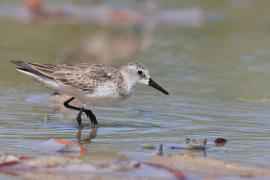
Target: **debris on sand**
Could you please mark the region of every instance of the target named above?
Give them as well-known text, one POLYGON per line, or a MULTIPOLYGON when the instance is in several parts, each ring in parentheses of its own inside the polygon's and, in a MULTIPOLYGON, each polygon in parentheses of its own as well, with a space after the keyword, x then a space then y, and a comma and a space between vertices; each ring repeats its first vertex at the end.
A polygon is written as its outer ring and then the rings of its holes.
POLYGON ((270 178, 270 171, 264 168, 243 166, 227 162, 202 158, 197 158, 186 156, 177 156, 177 155, 166 157, 158 156, 154 156, 145 161, 129 160, 121 160, 104 162, 100 164, 96 164, 93 162, 86 162, 78 157, 62 156, 43 156, 34 158, 26 157, 20 157, 8 154, 0 155, 0 173, 2 173, 23 178, 32 179, 49 178, 51 177, 59 179, 64 179, 68 177, 70 179, 108 178, 113 179, 126 179, 131 178, 158 179, 162 178, 167 179, 175 179, 182 180, 191 178, 206 179, 224 179, 228 178, 232 179, 251 178, 257 178, 261 177, 266 179, 270 178))
MULTIPOLYGON (((14 156, 15 160, 0 163, 0 173, 2 173, 10 175, 23 177, 29 179, 40 179, 40 177, 47 178, 52 177, 59 179, 65 179, 68 175, 69 179, 85 179, 109 177, 115 179, 126 177, 145 178, 151 178, 155 179, 158 178, 171 179, 175 177, 180 180, 184 180, 184 176, 181 171, 176 169, 153 163, 148 163, 140 162, 133 160, 124 160, 116 162, 108 162, 104 164, 95 165, 91 163, 87 163, 80 159, 75 157, 63 156, 44 156, 31 159, 22 159, 19 157, 14 156)), ((13 155, 9 155, 7 156, 13 157, 13 155)), ((0 159, 5 158, 0 156, 0 159)), ((7 155, 4 155, 6 159, 7 155)))
POLYGON ((175 156, 163 157, 159 156, 155 156, 146 162, 157 164, 164 165, 164 166, 180 170, 187 176, 197 177, 209 179, 223 178, 238 179, 245 177, 253 178, 264 177, 270 178, 270 173, 269 169, 266 169, 258 167, 252 167, 239 165, 232 163, 218 160, 214 160, 202 158, 194 158, 189 156, 173 155, 175 156))
POLYGON ((50 139, 45 141, 39 142, 32 142, 29 144, 26 145, 30 146, 35 149, 39 149, 46 152, 55 153, 76 153, 79 155, 86 153, 86 149, 80 143, 66 140, 62 139, 50 139))
POLYGON ((187 138, 184 143, 173 145, 168 147, 172 150, 206 150, 207 148, 207 139, 191 139, 187 138))
POLYGON ((192 140, 188 138, 187 138, 183 147, 183 148, 190 149, 206 149, 207 139, 200 140, 192 139, 192 140))

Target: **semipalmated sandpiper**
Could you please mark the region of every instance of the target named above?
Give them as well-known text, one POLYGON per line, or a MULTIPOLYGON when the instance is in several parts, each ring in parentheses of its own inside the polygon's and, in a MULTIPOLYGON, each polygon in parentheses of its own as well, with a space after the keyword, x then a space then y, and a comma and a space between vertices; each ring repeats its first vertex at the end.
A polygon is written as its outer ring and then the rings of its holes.
POLYGON ((20 61, 12 60, 11 63, 17 65, 17 70, 23 73, 31 76, 39 82, 49 88, 57 92, 64 93, 73 97, 64 102, 64 107, 79 111, 76 119, 80 127, 81 125, 81 116, 83 111, 91 121, 92 125, 97 126, 98 124, 95 116, 90 109, 85 109, 86 105, 91 105, 95 102, 102 101, 108 99, 123 99, 130 96, 132 94, 134 85, 137 83, 145 84, 151 86, 168 95, 169 93, 161 87, 150 78, 149 70, 143 64, 135 62, 130 63, 121 67, 120 70, 110 67, 106 65, 82 63, 83 64, 59 64, 59 65, 31 63, 20 61), (70 106, 72 105, 68 104, 76 98, 79 99, 84 105, 81 107, 70 106))

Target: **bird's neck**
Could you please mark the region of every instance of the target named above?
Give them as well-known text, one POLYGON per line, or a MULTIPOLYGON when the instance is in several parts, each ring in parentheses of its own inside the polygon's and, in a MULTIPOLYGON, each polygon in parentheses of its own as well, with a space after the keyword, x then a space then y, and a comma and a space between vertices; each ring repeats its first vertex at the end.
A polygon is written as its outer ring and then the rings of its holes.
POLYGON ((133 82, 128 79, 126 75, 120 72, 118 72, 117 77, 118 87, 118 91, 120 96, 128 96, 132 94, 133 90, 133 86, 134 86, 136 82, 133 82))

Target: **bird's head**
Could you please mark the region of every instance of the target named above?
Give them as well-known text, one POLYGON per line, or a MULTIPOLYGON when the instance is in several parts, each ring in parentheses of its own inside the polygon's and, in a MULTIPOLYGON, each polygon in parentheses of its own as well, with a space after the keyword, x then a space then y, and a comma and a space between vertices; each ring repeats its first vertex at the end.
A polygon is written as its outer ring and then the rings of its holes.
POLYGON ((121 74, 123 74, 126 78, 125 80, 132 86, 136 84, 136 83, 145 84, 150 86, 162 92, 167 95, 169 94, 168 92, 151 79, 149 69, 144 66, 143 64, 136 62, 132 62, 124 66, 120 69, 121 74))

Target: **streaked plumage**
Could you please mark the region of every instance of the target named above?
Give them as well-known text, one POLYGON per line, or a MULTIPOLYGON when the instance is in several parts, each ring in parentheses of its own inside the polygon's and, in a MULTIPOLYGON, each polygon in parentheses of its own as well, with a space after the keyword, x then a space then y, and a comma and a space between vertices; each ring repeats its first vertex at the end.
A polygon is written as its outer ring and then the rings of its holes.
POLYGON ((67 94, 78 99, 86 105, 90 105, 102 99, 119 99, 130 96, 133 90, 133 86, 137 83, 146 84, 159 90, 166 94, 169 93, 155 83, 150 77, 149 71, 142 63, 133 62, 121 67, 120 70, 110 67, 106 65, 82 63, 83 64, 58 64, 60 65, 45 64, 29 63, 21 61, 10 61, 17 66, 17 70, 33 77, 42 84, 55 91, 67 94))

